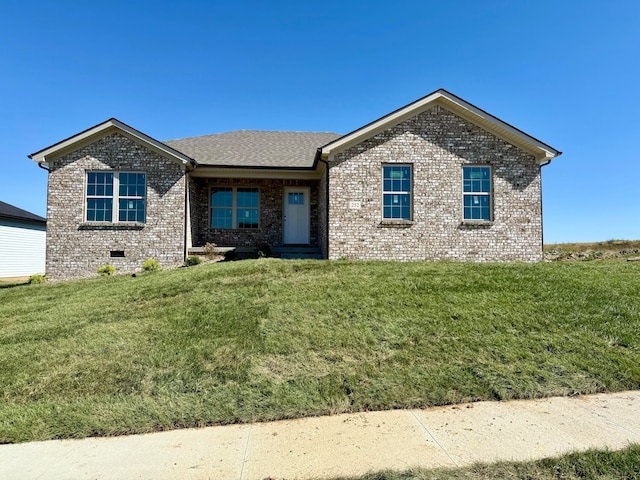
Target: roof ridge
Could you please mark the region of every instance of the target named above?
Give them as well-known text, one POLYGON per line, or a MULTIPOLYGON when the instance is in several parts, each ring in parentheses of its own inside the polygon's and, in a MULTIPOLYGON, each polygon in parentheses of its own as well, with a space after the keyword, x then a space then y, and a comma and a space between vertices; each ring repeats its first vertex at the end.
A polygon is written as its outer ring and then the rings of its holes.
POLYGON ((326 131, 314 131, 292 130, 270 130, 248 129, 238 129, 229 131, 199 135, 191 136, 179 138, 163 140, 163 142, 169 142, 199 138, 203 138, 216 136, 237 133, 286 133, 309 134, 321 134, 325 135, 327 134, 336 135, 340 136, 341 134, 336 132, 326 131))

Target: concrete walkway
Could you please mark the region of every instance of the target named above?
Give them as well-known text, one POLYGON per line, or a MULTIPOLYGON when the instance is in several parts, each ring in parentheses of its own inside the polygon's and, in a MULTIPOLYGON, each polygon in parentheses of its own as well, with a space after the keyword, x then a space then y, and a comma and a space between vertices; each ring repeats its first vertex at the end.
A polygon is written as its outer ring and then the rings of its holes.
POLYGON ((535 459, 593 447, 618 449, 640 441, 640 391, 569 398, 555 398, 531 401, 485 402, 421 410, 407 410, 350 414, 276 422, 182 430, 124 437, 38 442, 13 445, 0 445, 0 479, 222 479, 259 480, 267 478, 303 479, 355 475, 386 469, 404 470, 416 466, 428 468, 465 466, 477 462, 535 459))

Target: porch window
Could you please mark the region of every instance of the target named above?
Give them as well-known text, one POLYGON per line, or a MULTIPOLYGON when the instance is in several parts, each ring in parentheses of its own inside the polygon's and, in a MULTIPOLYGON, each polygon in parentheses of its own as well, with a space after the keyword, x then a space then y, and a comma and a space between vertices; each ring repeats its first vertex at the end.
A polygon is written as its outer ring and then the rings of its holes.
POLYGON ((411 220, 411 206, 412 178, 411 165, 385 165, 383 168, 383 219, 388 220, 411 220))
POLYGON ((259 188, 235 187, 213 187, 211 190, 211 228, 218 229, 256 229, 259 225, 259 188))
POLYGON ((145 223, 145 216, 146 178, 145 173, 135 172, 87 172, 86 195, 86 222, 132 222, 145 223))
POLYGON ((491 192, 491 167, 487 166, 463 166, 463 219, 466 221, 491 221, 492 217, 491 192))

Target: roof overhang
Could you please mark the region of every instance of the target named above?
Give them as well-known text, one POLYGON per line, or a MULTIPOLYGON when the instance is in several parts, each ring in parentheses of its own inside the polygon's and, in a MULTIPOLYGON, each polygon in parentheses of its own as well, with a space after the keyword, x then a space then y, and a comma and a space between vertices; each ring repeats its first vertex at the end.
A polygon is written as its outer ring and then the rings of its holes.
POLYGON ((448 92, 444 89, 440 89, 420 99, 370 123, 322 147, 321 152, 322 158, 326 159, 332 154, 338 153, 406 120, 439 105, 466 120, 533 155, 541 163, 547 162, 563 153, 555 149, 481 109, 448 92))
POLYGON ((200 165, 189 174, 194 178, 232 178, 255 179, 285 179, 308 180, 316 180, 321 178, 326 168, 324 162, 317 162, 315 166, 311 168, 293 168, 245 167, 218 165, 200 165))
POLYGON ((6 219, 25 223, 42 225, 46 225, 46 218, 39 219, 22 217, 22 216, 6 214, 0 214, 0 219, 6 219))
POLYGON ((182 165, 188 170, 194 168, 196 164, 195 160, 153 138, 114 118, 108 120, 44 149, 30 155, 28 157, 42 165, 48 165, 58 157, 92 143, 99 139, 112 133, 117 132, 128 138, 141 144, 153 151, 182 165))

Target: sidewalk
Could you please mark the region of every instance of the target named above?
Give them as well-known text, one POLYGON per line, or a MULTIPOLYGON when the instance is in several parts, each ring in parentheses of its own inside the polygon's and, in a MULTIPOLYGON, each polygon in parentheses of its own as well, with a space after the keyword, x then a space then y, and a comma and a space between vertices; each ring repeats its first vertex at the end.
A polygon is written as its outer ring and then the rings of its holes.
POLYGON ((192 429, 123 437, 37 442, 13 445, 0 445, 0 479, 223 479, 260 480, 268 477, 292 479, 321 478, 359 474, 386 469, 404 470, 415 466, 429 468, 463 466, 478 462, 536 459, 594 447, 618 449, 640 441, 640 391, 567 398, 562 397, 533 401, 485 402, 421 410, 404 410, 341 415, 264 423, 192 429))

